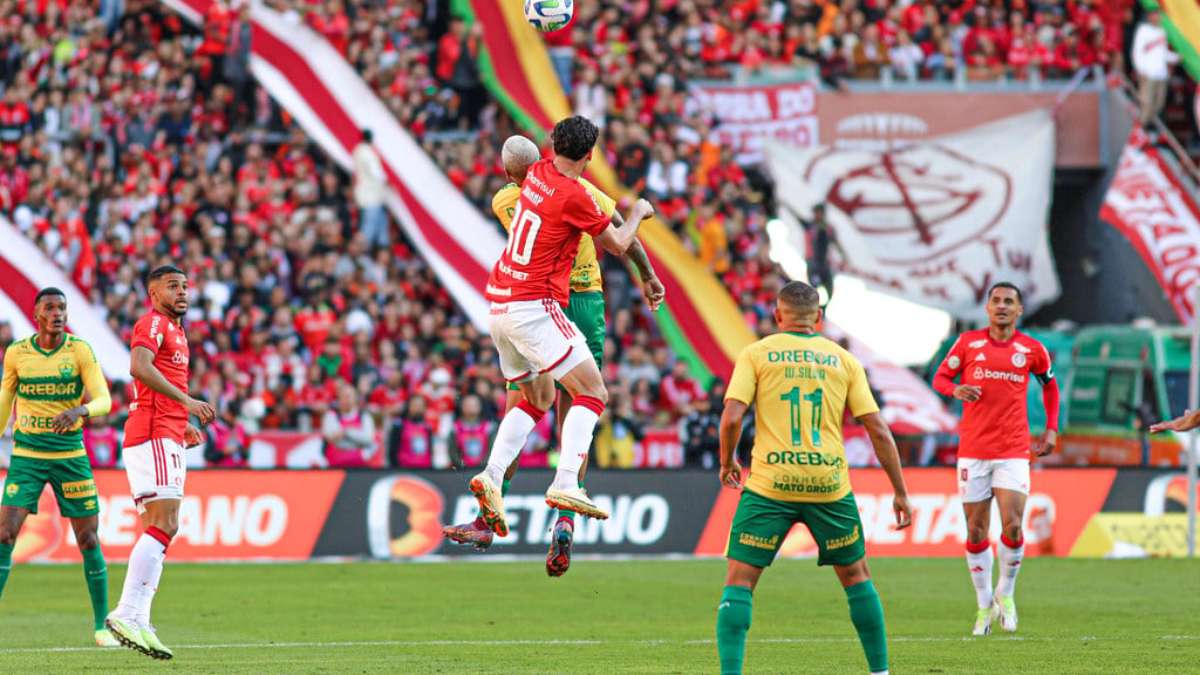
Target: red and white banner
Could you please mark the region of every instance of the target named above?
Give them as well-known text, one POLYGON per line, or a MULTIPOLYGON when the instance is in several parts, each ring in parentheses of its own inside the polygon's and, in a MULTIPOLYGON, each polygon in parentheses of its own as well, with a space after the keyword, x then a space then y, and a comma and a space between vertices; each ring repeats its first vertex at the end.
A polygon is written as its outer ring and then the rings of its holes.
MULTIPOLYGON (((260 3, 252 3, 250 17, 252 33, 250 67, 255 78, 325 152, 347 171, 352 169, 351 156, 364 128, 373 131, 373 146, 379 154, 392 189, 387 202, 390 212, 467 316, 480 328, 486 327, 489 303, 483 297, 487 276, 505 243, 498 230, 461 194, 352 67, 329 42, 302 23, 290 19, 260 3)), ((165 4, 196 24, 202 24, 212 0, 163 0, 165 4)))
POLYGON ((840 271, 861 278, 874 289, 947 311, 960 319, 983 320, 983 298, 992 283, 1004 280, 1021 286, 1029 313, 1058 297, 1060 288, 1049 246, 1047 227, 1054 161, 1055 135, 1053 118, 1047 110, 1036 110, 951 135, 885 147, 857 144, 805 147, 776 142, 767 143, 768 164, 777 182, 776 194, 792 211, 807 219, 816 204, 825 204, 828 218, 846 255, 840 271))
POLYGON ((1105 198, 1100 214, 1102 219, 1120 231, 1132 244, 1154 274, 1165 294, 1183 323, 1189 323, 1196 312, 1190 292, 1200 280, 1200 212, 1195 195, 1180 183, 1171 167, 1167 165, 1156 148, 1148 144, 1143 132, 1136 128, 1129 138, 1105 198))
POLYGON ((712 131, 714 141, 724 147, 732 147, 736 160, 743 164, 757 164, 763 160, 764 139, 773 138, 794 147, 810 147, 818 143, 817 93, 814 84, 806 82, 757 86, 744 86, 724 84, 693 84, 690 88, 692 95, 691 106, 712 115, 717 122, 712 131))
POLYGON ((20 339, 35 332, 36 328, 32 322, 34 300, 39 289, 52 286, 59 288, 65 293, 68 304, 68 329, 88 341, 93 348, 103 371, 110 380, 127 380, 130 360, 129 349, 110 328, 102 312, 91 304, 70 278, 25 235, 0 215, 0 284, 0 320, 9 322, 16 338, 20 339))

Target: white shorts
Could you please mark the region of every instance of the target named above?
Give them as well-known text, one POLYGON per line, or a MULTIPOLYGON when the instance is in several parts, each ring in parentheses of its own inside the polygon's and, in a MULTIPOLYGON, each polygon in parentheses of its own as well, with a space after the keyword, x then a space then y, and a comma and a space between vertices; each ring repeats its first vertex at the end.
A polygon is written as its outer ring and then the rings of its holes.
POLYGON ((140 514, 145 512, 145 503, 166 499, 183 499, 187 465, 184 449, 172 439, 152 439, 139 445, 124 448, 122 456, 133 498, 140 514))
POLYGON ((557 380, 584 361, 593 358, 585 338, 572 321, 566 317, 558 303, 549 299, 541 300, 492 303, 490 313, 490 333, 498 351, 501 371, 508 382, 526 382, 543 373, 549 373, 557 380))
POLYGON ((961 502, 972 503, 990 499, 994 488, 1003 489, 1028 494, 1030 482, 1030 460, 1017 458, 992 460, 982 459, 960 458, 957 463, 958 485, 961 502))

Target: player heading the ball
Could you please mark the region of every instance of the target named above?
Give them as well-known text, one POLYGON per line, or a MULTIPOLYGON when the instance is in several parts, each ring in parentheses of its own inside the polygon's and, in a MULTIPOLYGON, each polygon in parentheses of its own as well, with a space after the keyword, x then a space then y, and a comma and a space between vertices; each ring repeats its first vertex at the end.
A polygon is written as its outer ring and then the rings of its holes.
POLYGON ((589 234, 604 250, 623 256, 635 240, 640 222, 654 213, 646 200, 636 201, 621 227, 614 227, 593 196, 577 181, 587 167, 598 136, 598 128, 584 117, 574 116, 558 122, 551 133, 555 158, 537 161, 528 170, 512 220, 508 243, 489 278, 485 294, 491 302, 489 330, 498 350, 501 370, 507 381, 517 383, 524 400, 505 415, 496 433, 486 469, 470 480, 470 489, 479 501, 481 516, 497 535, 506 536, 508 531, 500 488, 505 472, 554 400, 554 379, 561 383, 574 400, 563 421, 559 466, 545 497, 550 507, 603 519, 608 517, 579 486, 579 472, 590 445, 596 423, 606 407, 607 393, 601 374, 581 331, 562 311, 569 301, 569 278, 582 234, 589 234))

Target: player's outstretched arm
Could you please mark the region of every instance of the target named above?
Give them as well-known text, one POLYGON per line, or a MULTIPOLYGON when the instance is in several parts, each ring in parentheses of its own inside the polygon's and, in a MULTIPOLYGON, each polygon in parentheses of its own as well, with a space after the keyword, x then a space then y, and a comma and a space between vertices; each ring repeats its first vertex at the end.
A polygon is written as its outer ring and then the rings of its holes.
POLYGON ((641 221, 654 215, 654 210, 647 200, 639 199, 631 208, 629 213, 625 218, 625 222, 619 227, 615 227, 611 224, 600 233, 594 237, 595 242, 608 252, 623 257, 636 238, 641 221))
MULTIPOLYGON (((623 256, 635 267, 642 282, 642 290, 648 305, 652 311, 656 311, 665 299, 665 288, 655 271, 646 251, 639 239, 635 238, 623 256)), ((619 228, 626 222, 619 212, 614 211, 611 220, 613 226, 619 228)))
POLYGON ((912 523, 912 511, 908 499, 906 484, 903 477, 898 450, 890 429, 880 413, 874 412, 856 418, 867 430, 875 453, 893 488, 894 494, 893 508, 896 516, 897 529, 904 529, 912 523))
MULTIPOLYGON (((1172 420, 1164 421, 1158 423, 1150 426, 1149 430, 1154 433, 1158 433, 1166 431, 1174 431, 1179 432, 1188 431, 1200 427, 1200 409, 1187 411, 1184 414, 1172 420)), ((0 425, 0 430, 4 429, 1 423, 0 425)), ((0 411, 0 415, 4 414, 0 411)))
POLYGON ((726 399, 719 426, 720 452, 720 483, 732 488, 740 487, 742 480, 742 468, 735 455, 736 448, 740 439, 744 416, 749 408, 744 402, 734 399, 726 399))
POLYGON ((190 414, 196 416, 202 424, 207 424, 213 420, 215 416, 214 409, 209 404, 190 397, 168 381, 153 363, 154 353, 142 346, 136 346, 132 348, 130 372, 132 376, 152 390, 184 405, 190 414))

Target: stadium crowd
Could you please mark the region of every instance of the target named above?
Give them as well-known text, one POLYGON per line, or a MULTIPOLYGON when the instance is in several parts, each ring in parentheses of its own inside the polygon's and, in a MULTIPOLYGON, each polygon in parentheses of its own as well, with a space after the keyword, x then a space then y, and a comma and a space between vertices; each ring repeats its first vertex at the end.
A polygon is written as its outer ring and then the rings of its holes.
MULTIPOLYGON (((480 463, 505 393, 490 340, 469 323, 393 224, 369 239, 361 226, 369 206, 355 190, 355 179, 335 166, 249 76, 246 7, 215 3, 199 33, 153 0, 0 2, 0 211, 69 273, 123 339, 146 305, 142 278, 151 266, 170 261, 188 271, 194 291, 187 327, 193 355, 191 388, 218 406, 218 422, 210 427, 207 459, 212 465, 244 465, 249 436, 263 429, 295 428, 323 433, 332 465, 439 466, 480 463)), ((578 3, 576 26, 549 36, 553 60, 577 111, 603 127, 603 151, 624 183, 654 200, 659 215, 728 286, 751 327, 771 331, 771 300, 784 279, 768 255, 769 183, 708 139, 712 121, 687 98, 687 82, 779 66, 816 68, 827 85, 840 86, 849 78, 875 78, 887 67, 903 78, 1027 76, 1034 67, 1049 76, 1093 64, 1117 67, 1128 3, 1040 0, 1006 2, 685 0, 625 2, 578 3)), ((458 20, 441 0, 323 1, 273 0, 267 4, 323 34, 349 60, 469 199, 487 212, 492 193, 505 182, 497 157, 503 138, 519 130, 484 87, 475 61, 483 28, 458 20)), ((618 261, 605 257, 610 326, 604 369, 613 397, 597 438, 597 461, 618 467, 632 463, 632 444, 651 428, 678 427, 688 462, 712 464, 722 390, 696 381, 665 346, 652 317, 618 261)), ((125 393, 118 382, 113 416, 92 423, 88 445, 97 464, 114 462, 125 393)), ((549 463, 550 422, 535 433, 527 463, 549 463)), ((0 326, 0 350, 13 337, 0 326)))

